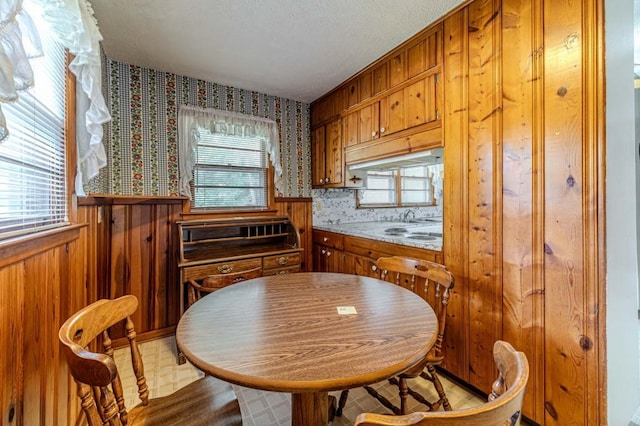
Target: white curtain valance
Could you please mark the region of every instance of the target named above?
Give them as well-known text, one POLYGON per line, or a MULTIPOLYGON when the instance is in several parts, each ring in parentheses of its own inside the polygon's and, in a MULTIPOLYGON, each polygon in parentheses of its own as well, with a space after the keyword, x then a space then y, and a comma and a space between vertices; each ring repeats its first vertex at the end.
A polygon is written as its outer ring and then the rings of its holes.
MULTIPOLYGON (((18 98, 18 91, 29 89, 34 85, 34 78, 29 59, 42 56, 43 52, 37 30, 32 20, 28 14, 22 7, 22 0, 3 0, 0 4, 0 103, 15 102, 18 98)), ((0 106, 0 142, 8 136, 8 130, 5 118, 0 106)))
POLYGON ((195 165, 197 139, 195 135, 197 128, 206 128, 212 133, 217 133, 226 135, 260 137, 266 144, 266 148, 275 171, 276 188, 278 187, 282 176, 282 169, 280 164, 279 135, 277 124, 274 120, 245 114, 209 108, 201 108, 184 105, 179 107, 178 116, 179 171, 180 175, 179 182, 180 194, 191 197, 190 183, 195 165))
MULTIPOLYGON (((55 37, 75 57, 68 67, 77 78, 77 118, 78 172, 76 178, 76 191, 78 195, 84 195, 83 184, 98 174, 99 169, 107 165, 106 155, 102 141, 103 137, 103 124, 111 120, 101 89, 101 63, 99 43, 102 39, 89 0, 25 0, 25 4, 29 3, 39 8, 44 22, 55 37)), ((0 5, 0 102, 11 102, 17 99, 17 91, 31 87, 34 83, 33 74, 28 59, 42 53, 37 30, 30 17, 22 8, 23 0, 1 0, 0 5)), ((7 126, 0 110, 0 142, 7 134, 7 126)))

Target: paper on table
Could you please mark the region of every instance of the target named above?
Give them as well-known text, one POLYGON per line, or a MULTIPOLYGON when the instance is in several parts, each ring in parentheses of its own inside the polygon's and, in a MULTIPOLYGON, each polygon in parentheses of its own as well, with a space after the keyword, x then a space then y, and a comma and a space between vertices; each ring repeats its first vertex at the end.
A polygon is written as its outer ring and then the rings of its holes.
POLYGON ((338 306, 337 308, 338 314, 343 315, 357 314, 357 312, 354 306, 338 306))

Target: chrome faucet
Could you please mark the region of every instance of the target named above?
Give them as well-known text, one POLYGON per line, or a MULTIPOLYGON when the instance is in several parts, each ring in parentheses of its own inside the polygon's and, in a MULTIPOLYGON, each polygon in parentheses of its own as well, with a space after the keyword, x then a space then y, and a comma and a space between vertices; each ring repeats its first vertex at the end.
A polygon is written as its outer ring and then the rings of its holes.
POLYGON ((402 221, 404 222, 408 222, 408 217, 410 213, 415 221, 415 212, 411 209, 406 209, 403 215, 402 221))

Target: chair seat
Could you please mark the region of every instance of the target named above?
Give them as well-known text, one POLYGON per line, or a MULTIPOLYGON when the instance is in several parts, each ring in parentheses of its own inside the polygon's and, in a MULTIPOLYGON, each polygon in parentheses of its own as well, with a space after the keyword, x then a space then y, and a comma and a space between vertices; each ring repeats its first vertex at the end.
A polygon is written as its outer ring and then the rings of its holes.
POLYGON ((129 411, 129 425, 162 425, 166 426, 175 424, 186 425, 210 425, 229 426, 242 425, 242 419, 239 404, 232 387, 230 384, 210 376, 207 376, 190 384, 167 396, 150 399, 148 406, 138 405, 129 411))
POLYGON ((414 378, 420 375, 425 368, 428 364, 435 365, 439 365, 443 362, 444 358, 443 356, 437 356, 432 351, 427 354, 424 360, 412 368, 406 371, 399 375, 399 377, 406 378, 414 378))

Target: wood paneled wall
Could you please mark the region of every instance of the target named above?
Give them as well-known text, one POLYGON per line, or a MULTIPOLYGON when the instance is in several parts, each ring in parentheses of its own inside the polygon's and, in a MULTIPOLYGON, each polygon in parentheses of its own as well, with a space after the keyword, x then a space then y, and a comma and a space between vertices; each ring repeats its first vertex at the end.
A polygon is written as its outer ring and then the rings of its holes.
POLYGON ((312 225, 312 198, 289 198, 283 197, 281 198, 276 198, 276 207, 278 215, 284 215, 288 216, 298 229, 300 236, 300 244, 303 249, 303 253, 301 271, 312 271, 313 267, 312 244, 313 246, 312 225))
MULTIPOLYGON (((85 306, 88 295, 86 284, 85 267, 89 261, 87 253, 87 228, 75 226, 62 231, 58 230, 49 232, 49 236, 29 241, 14 248, 24 256, 0 267, 0 347, 2 351, 0 366, 0 425, 63 425, 74 424, 79 407, 75 384, 69 375, 58 339, 58 329, 70 314, 85 306)), ((5 261, 6 250, 2 249, 2 254, 5 261)))
MULTIPOLYGON (((92 266, 95 277, 96 297, 113 299, 126 294, 133 294, 139 299, 139 308, 132 317, 140 341, 173 333, 179 319, 179 295, 177 259, 176 221, 180 220, 184 200, 174 197, 129 197, 108 196, 84 199, 78 209, 80 220, 87 224, 92 237, 90 250, 96 261, 92 266)), ((117 338, 122 337, 116 330, 111 337, 117 338)))
POLYGON ((604 249, 603 200, 604 164, 602 60, 602 5, 597 1, 476 0, 444 19, 444 56, 445 224, 445 264, 456 274, 456 289, 449 308, 446 369, 484 391, 489 390, 494 375, 490 344, 501 337, 526 353, 532 370, 524 406, 525 415, 542 424, 570 425, 605 424, 604 359, 604 249))

